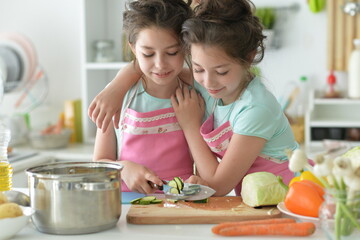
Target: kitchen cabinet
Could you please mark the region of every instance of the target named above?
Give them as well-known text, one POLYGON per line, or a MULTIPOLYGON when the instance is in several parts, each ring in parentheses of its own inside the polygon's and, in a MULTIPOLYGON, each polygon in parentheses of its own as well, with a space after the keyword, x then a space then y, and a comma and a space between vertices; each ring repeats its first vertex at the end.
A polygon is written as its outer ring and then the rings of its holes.
POLYGON ((82 108, 82 119, 83 125, 84 141, 90 143, 94 143, 96 132, 96 125, 88 118, 87 111, 89 105, 94 98, 114 77, 121 67, 125 66, 129 62, 123 61, 122 50, 124 46, 122 44, 122 13, 125 8, 125 1, 113 0, 82 0, 81 33, 81 66, 82 108), (110 41, 114 44, 112 51, 113 61, 109 62, 96 62, 95 44, 101 41, 110 41))
MULTIPOLYGON (((316 91, 311 91, 309 99, 309 108, 305 117, 305 145, 308 151, 322 148, 322 139, 345 140, 349 140, 349 133, 350 129, 360 131, 360 113, 358 110, 360 107, 360 100, 346 98, 330 99, 322 98, 320 92, 316 91)), ((360 141, 356 140, 347 142, 351 145, 360 145, 360 141)))

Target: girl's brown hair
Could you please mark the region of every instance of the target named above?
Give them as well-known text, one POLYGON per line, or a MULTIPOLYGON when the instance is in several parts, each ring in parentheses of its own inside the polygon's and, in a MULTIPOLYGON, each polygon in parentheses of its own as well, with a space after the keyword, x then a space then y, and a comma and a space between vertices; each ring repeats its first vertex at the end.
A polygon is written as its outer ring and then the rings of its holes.
POLYGON ((182 36, 186 49, 190 50, 191 44, 199 44, 219 47, 223 49, 227 55, 234 59, 249 69, 252 64, 260 62, 264 56, 264 46, 263 41, 266 37, 262 33, 263 27, 258 18, 252 12, 256 10, 254 4, 248 0, 202 0, 200 5, 195 8, 195 16, 185 21, 182 31, 182 36))
POLYGON ((139 0, 135 1, 127 2, 126 10, 123 14, 123 29, 127 35, 128 41, 131 45, 136 43, 139 32, 145 28, 149 27, 154 26, 170 30, 179 37, 179 41, 181 40, 180 37, 182 26, 185 20, 192 16, 192 10, 190 7, 192 0, 139 0))

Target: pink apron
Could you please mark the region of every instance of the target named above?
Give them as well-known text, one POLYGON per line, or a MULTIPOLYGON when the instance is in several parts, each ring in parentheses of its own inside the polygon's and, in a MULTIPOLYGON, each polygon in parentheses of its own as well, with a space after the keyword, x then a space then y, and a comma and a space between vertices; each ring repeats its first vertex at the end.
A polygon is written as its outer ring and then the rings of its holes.
MULTIPOLYGON (((176 118, 175 113, 172 107, 142 113, 126 107, 122 121, 122 141, 118 156, 122 160, 129 160, 147 167, 156 173, 161 179, 170 180, 175 177, 180 177, 185 180, 193 174, 193 161, 183 132, 176 118)), ((122 182, 122 191, 130 191, 124 182, 122 182)), ((128 107, 135 95, 135 94, 129 100, 128 107)), ((137 92, 136 88, 135 93, 137 92)))
MULTIPOLYGON (((231 125, 229 121, 228 121, 217 128, 213 130, 214 122, 214 113, 202 124, 200 131, 204 139, 214 154, 221 159, 224 155, 229 144, 231 138, 233 134, 231 125)), ((294 175, 288 168, 288 161, 282 161, 263 155, 259 155, 256 159, 246 174, 256 172, 265 171, 273 173, 273 174, 282 176, 284 183, 287 185, 294 176, 294 175)), ((236 195, 240 195, 242 182, 241 180, 235 188, 236 195)))

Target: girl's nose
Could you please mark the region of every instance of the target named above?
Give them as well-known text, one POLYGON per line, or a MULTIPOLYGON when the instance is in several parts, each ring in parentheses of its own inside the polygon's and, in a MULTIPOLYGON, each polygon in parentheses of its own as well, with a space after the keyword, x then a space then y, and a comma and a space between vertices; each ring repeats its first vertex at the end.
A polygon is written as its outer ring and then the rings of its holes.
POLYGON ((157 56, 155 59, 155 67, 156 67, 160 69, 164 67, 166 65, 166 61, 164 57, 162 56, 157 56))

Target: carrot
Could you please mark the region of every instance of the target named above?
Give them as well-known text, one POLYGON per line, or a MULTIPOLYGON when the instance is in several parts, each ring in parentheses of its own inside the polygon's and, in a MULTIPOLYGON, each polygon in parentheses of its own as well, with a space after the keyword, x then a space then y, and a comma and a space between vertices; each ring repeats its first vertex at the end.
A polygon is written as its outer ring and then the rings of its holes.
POLYGON ((245 221, 231 222, 224 222, 217 225, 212 228, 212 232, 215 234, 219 234, 220 230, 224 228, 238 226, 242 225, 257 224, 269 224, 288 223, 295 223, 295 220, 291 218, 274 218, 270 219, 252 220, 245 221))
POLYGON ((308 236, 314 233, 316 228, 314 223, 308 222, 301 222, 299 223, 290 223, 268 224, 244 225, 239 225, 239 226, 223 228, 219 231, 219 235, 226 236, 235 236, 256 235, 273 235, 280 236, 278 235, 287 236, 308 236))

